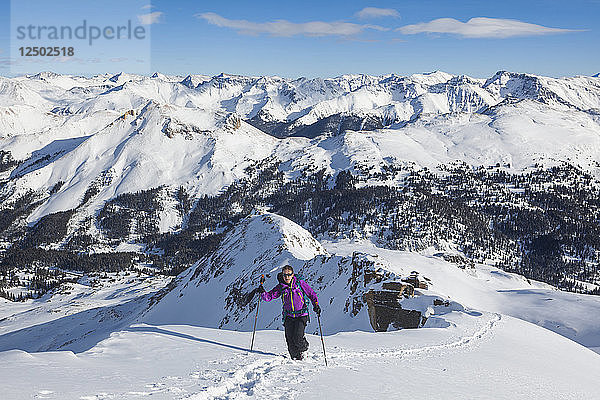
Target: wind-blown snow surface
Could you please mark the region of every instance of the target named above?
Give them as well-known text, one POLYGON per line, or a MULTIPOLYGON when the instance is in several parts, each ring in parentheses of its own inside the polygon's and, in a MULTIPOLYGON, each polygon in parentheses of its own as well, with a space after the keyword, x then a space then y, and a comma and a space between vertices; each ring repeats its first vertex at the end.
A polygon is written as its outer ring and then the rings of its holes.
POLYGON ((60 288, 52 291, 38 299, 22 302, 11 302, 0 298, 0 351, 17 349, 33 352, 64 350, 79 352, 87 350, 109 336, 111 332, 119 330, 131 324, 148 305, 149 298, 169 282, 169 278, 141 276, 131 273, 112 273, 104 277, 100 276, 94 278, 83 277, 76 283, 63 284, 60 288))
POLYGON ((600 298, 560 292, 548 286, 484 265, 464 269, 426 252, 420 254, 380 249, 369 242, 319 242, 298 225, 276 214, 256 214, 241 221, 214 253, 180 275, 168 295, 157 291, 167 283, 142 284, 133 276, 123 276, 111 285, 108 279, 95 296, 85 284, 74 285, 66 291, 17 305, 4 300, 0 305, 0 379, 4 396, 13 399, 38 398, 61 399, 162 398, 166 399, 305 398, 380 398, 413 397, 451 399, 460 398, 523 399, 537 398, 592 399, 597 397, 597 377, 600 373, 600 355, 585 347, 596 348, 600 342, 600 298), (275 273, 285 262, 293 265, 317 291, 323 309, 322 318, 329 367, 325 367, 314 314, 307 329, 310 351, 307 360, 298 363, 287 358, 280 316, 280 302, 261 303, 254 353, 248 351, 257 300, 245 295, 255 287, 261 273, 270 273, 266 286, 275 285, 275 273), (372 333, 365 306, 352 313, 352 299, 379 285, 356 277, 355 265, 385 273, 390 280, 416 272, 430 280, 428 289, 419 289, 417 296, 401 301, 404 308, 422 310, 429 318, 422 329, 372 333), (449 306, 432 306, 435 298, 449 300, 449 306))
POLYGON ((306 361, 297 362, 281 356, 286 352, 282 332, 261 330, 256 333, 255 353, 248 353, 249 333, 176 325, 155 326, 137 325, 116 333, 87 352, 76 354, 69 352, 27 353, 16 350, 0 353, 0 366, 3 395, 11 399, 39 398, 54 399, 111 399, 115 398, 192 399, 288 398, 311 399, 366 398, 511 399, 548 398, 581 400, 597 398, 597 377, 600 373, 600 356, 565 338, 519 319, 492 313, 475 316, 453 312, 445 318, 453 324, 449 327, 383 333, 347 332, 325 337, 329 367, 325 367, 318 336, 308 335, 311 349, 306 361))
MULTIPOLYGON (((83 220, 108 200, 122 193, 134 192, 164 185, 171 188, 182 186, 193 196, 213 194, 246 175, 245 168, 269 157, 281 161, 289 173, 309 167, 326 169, 330 173, 361 167, 376 171, 391 163, 408 162, 430 168, 459 159, 474 165, 508 165, 517 172, 536 163, 548 165, 566 160, 598 175, 600 152, 600 77, 551 78, 501 71, 486 81, 438 72, 407 77, 395 76, 346 75, 330 79, 285 79, 277 77, 247 77, 223 74, 213 77, 197 75, 179 79, 158 74, 148 77, 124 74, 96 76, 89 78, 43 73, 31 76, 0 79, 0 150, 7 151, 23 163, 10 174, 10 182, 3 188, 4 194, 17 195, 31 189, 42 195, 43 202, 27 219, 33 223, 46 214, 76 208, 91 184, 101 181, 102 185, 76 217, 83 220), (267 133, 279 125, 290 129, 311 128, 309 136, 278 139, 267 133), (59 181, 64 183, 56 193, 48 193, 59 181), (356 121, 346 127, 343 117, 356 121)), ((164 214, 161 231, 172 230, 180 222, 164 214)))

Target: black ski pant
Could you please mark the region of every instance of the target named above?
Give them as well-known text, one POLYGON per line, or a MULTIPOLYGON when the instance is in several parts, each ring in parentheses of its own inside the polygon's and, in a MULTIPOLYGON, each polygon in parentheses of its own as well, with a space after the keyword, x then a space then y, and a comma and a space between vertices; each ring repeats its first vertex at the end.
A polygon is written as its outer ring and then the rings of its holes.
POLYGON ((286 316, 284 323, 286 341, 291 358, 294 359, 300 358, 301 353, 308 349, 309 344, 304 335, 305 329, 308 322, 308 316, 294 317, 296 318, 286 316))

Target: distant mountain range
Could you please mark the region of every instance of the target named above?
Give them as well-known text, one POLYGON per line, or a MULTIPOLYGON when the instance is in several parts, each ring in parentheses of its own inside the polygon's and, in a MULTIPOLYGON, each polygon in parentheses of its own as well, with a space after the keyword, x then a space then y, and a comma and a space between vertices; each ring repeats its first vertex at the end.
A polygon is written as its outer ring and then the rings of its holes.
POLYGON ((0 78, 0 229, 6 269, 31 256, 25 265, 33 265, 53 251, 62 254, 131 252, 142 254, 147 265, 188 267, 236 222, 258 207, 280 213, 309 229, 312 235, 372 236, 388 247, 418 250, 428 246, 452 248, 474 259, 493 258, 502 266, 553 284, 564 281, 565 263, 578 262, 566 276, 573 287, 585 281, 587 290, 595 290, 599 247, 594 238, 598 218, 597 186, 600 166, 600 78, 583 76, 560 79, 501 71, 486 80, 437 72, 407 76, 346 75, 324 79, 190 75, 185 77, 156 74, 149 77, 123 73, 86 78, 45 72, 16 78, 0 78), (535 275, 546 257, 553 257, 552 274, 535 275), (368 202, 368 190, 393 190, 394 209, 386 192, 368 202), (536 256, 535 267, 523 265, 523 258, 536 256), (343 203, 349 198, 365 202, 363 206, 343 203), (183 243, 187 253, 176 250, 172 243, 183 243), (450 236, 437 230, 443 226, 453 232, 450 236), (366 221, 378 214, 373 226, 366 221), (377 202, 379 209, 366 211, 377 202), (337 198, 345 190, 352 193, 337 198), (528 227, 518 225, 533 221, 528 227))

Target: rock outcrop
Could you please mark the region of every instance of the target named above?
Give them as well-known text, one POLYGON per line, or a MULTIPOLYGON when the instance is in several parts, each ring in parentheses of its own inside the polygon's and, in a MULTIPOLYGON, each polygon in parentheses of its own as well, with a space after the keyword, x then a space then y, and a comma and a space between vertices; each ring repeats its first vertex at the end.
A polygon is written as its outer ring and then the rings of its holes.
POLYGON ((368 306, 368 312, 371 325, 376 332, 386 332, 391 324, 395 329, 410 328, 417 328, 421 326, 421 311, 402 309, 400 302, 401 299, 414 296, 414 287, 410 283, 400 282, 385 282, 382 286, 382 290, 371 290, 364 295, 364 299, 368 306))

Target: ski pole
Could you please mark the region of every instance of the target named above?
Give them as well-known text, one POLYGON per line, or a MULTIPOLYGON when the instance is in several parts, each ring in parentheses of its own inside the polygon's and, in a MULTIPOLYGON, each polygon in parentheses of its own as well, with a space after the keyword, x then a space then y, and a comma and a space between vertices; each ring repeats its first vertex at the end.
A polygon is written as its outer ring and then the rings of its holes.
MULTIPOLYGON (((256 328, 257 320, 259 311, 260 299, 260 292, 257 306, 254 324, 252 338, 250 351, 252 352, 253 350, 253 346, 256 328)), ((261 275, 260 285, 264 285, 263 284, 265 280, 264 275, 261 275)))
POLYGON ((317 314, 318 322, 319 326, 320 334, 322 345, 324 355, 325 365, 327 368, 327 361, 326 357, 325 348, 322 331, 320 319, 320 314, 317 314))

